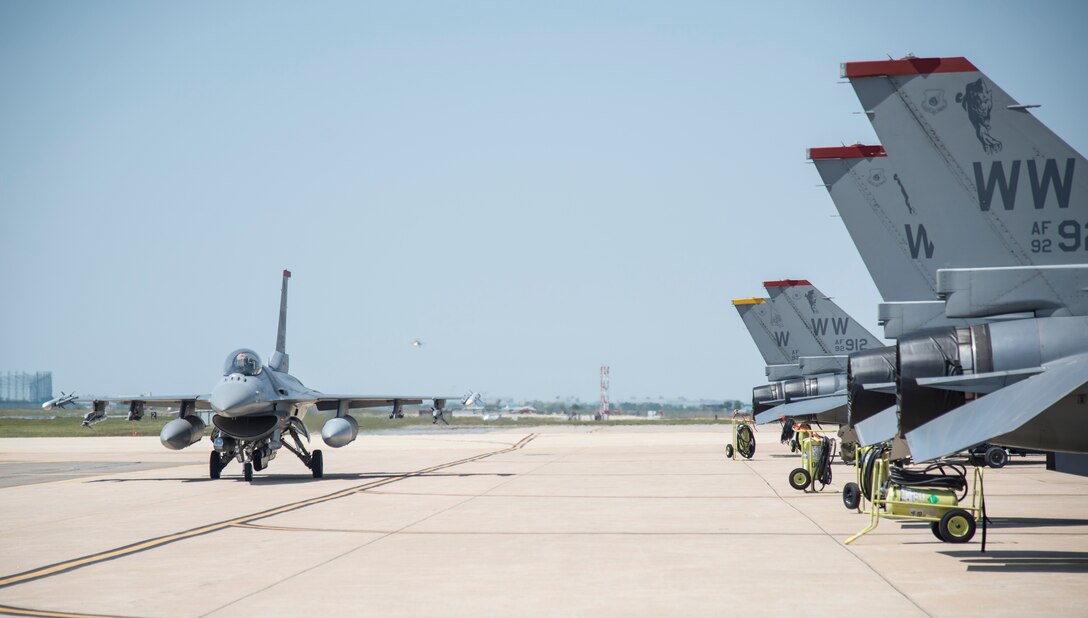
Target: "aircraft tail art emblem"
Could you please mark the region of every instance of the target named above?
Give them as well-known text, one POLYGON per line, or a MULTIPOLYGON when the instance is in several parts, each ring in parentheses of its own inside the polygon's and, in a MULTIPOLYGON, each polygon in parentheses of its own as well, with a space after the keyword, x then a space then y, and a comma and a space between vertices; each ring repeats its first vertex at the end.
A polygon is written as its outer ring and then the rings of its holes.
POLYGON ((924 91, 924 98, 921 105, 924 110, 932 114, 936 114, 944 110, 947 106, 947 101, 945 97, 945 93, 943 89, 932 89, 924 91))
POLYGON ((969 119, 975 129, 976 136, 986 153, 993 154, 1002 151, 1002 142, 991 135, 991 115, 993 104, 992 93, 983 79, 979 78, 975 81, 967 84, 964 92, 956 94, 956 101, 967 111, 969 119))

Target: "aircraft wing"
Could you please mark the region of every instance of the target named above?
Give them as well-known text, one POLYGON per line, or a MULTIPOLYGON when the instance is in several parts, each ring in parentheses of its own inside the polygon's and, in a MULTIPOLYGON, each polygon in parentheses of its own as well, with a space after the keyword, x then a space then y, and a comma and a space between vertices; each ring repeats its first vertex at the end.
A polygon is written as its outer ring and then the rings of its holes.
POLYGON ((893 405, 858 423, 854 426, 858 437, 858 444, 863 447, 892 439, 898 430, 897 406, 893 405))
POLYGON ((334 411, 338 409, 342 402, 346 403, 348 409, 355 409, 419 404, 427 400, 433 401, 438 408, 444 407, 446 401, 457 397, 439 396, 422 396, 418 395, 406 396, 392 396, 386 395, 380 396, 344 394, 328 394, 322 393, 315 401, 317 409, 324 411, 334 411))
POLYGON ((1012 431, 1018 428, 1088 382, 1088 354, 1080 354, 1045 365, 1042 372, 965 404, 937 418, 906 434, 914 461, 921 462, 952 454, 1012 431))
POLYGON ((765 424, 779 419, 783 417, 791 417, 812 415, 826 412, 847 404, 847 395, 830 395, 829 396, 808 398, 787 403, 762 412, 756 415, 755 420, 757 424, 765 424))
POLYGON ((209 394, 189 395, 141 396, 117 397, 97 397, 76 399, 70 403, 87 404, 98 404, 121 403, 125 404, 142 403, 146 406, 153 407, 179 407, 184 403, 190 403, 195 404, 195 409, 210 410, 209 394))

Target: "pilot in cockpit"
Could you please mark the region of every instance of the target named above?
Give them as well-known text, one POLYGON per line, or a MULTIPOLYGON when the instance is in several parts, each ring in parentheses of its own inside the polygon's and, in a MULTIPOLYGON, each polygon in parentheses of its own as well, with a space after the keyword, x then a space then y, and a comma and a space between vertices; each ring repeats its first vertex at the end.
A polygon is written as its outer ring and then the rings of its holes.
POLYGON ((254 376, 258 374, 261 367, 261 363, 259 357, 253 352, 249 350, 239 350, 229 357, 227 366, 224 375, 239 374, 246 376, 254 376))

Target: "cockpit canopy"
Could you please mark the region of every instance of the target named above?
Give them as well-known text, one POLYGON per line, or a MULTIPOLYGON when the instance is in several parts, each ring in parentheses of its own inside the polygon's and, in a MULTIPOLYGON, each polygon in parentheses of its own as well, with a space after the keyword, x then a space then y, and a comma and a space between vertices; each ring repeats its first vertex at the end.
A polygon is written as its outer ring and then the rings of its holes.
POLYGON ((227 357, 224 368, 224 377, 236 373, 248 376, 254 376, 261 372, 262 364, 260 357, 253 351, 249 349, 238 349, 233 352, 227 357))

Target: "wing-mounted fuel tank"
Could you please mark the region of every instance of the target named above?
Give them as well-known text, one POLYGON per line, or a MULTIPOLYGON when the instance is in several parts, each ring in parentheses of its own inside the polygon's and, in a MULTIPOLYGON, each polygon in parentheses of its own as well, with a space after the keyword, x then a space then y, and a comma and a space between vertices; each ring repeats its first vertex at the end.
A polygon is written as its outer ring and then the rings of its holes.
POLYGON ((192 415, 172 420, 163 427, 160 434, 160 440, 165 447, 174 450, 181 450, 199 441, 203 435, 205 424, 198 416, 192 415))
POLYGON ((897 347, 898 398, 901 432, 909 432, 961 405, 976 394, 990 392, 1009 382, 1029 376, 1031 371, 1053 361, 1088 351, 1088 317, 1077 316, 1014 320, 970 327, 935 329, 905 336, 899 340, 897 347))
POLYGON ((330 447, 339 448, 347 445, 354 441, 358 434, 358 423, 356 419, 349 415, 345 415, 338 417, 332 418, 324 424, 321 434, 324 442, 330 447))
POLYGON ((888 346, 854 353, 850 356, 847 374, 848 404, 847 411, 849 424, 854 425, 871 417, 895 404, 894 384, 896 380, 896 346, 888 346), (880 385, 891 386, 893 392, 881 391, 871 388, 880 385))

